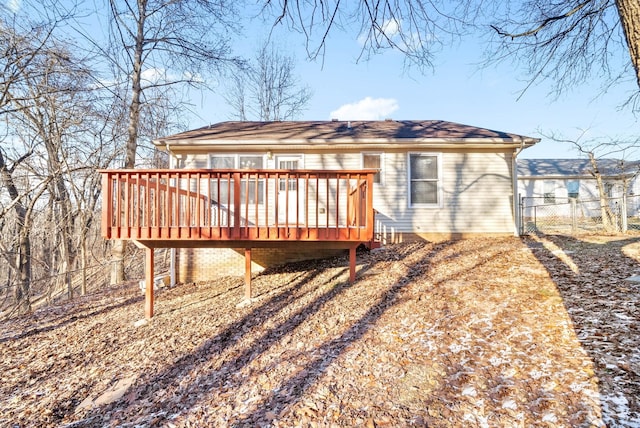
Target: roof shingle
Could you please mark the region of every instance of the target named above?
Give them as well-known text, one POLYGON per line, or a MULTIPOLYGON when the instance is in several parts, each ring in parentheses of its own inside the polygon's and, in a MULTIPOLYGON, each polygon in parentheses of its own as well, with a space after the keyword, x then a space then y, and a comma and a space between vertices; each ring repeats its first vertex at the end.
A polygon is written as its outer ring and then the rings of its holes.
POLYGON ((332 141, 379 140, 393 141, 400 140, 489 140, 494 142, 517 143, 523 142, 529 145, 536 143, 540 139, 510 133, 439 120, 409 121, 386 120, 382 121, 337 121, 279 121, 267 122, 233 121, 223 122, 177 134, 156 140, 156 144, 204 141, 222 141, 226 140, 239 141, 332 141))

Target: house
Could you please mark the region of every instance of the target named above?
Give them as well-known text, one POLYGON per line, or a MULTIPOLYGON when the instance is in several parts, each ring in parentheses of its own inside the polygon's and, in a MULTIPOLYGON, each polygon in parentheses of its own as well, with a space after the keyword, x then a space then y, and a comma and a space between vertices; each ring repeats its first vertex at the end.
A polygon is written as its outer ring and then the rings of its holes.
MULTIPOLYGON (((557 232, 568 228, 574 231, 578 228, 594 227, 592 223, 601 221, 603 215, 596 175, 589 159, 517 159, 518 181, 518 192, 520 203, 521 231, 524 233, 542 228, 557 232)), ((640 198, 634 196, 640 194, 640 184, 637 178, 640 167, 640 161, 624 161, 616 159, 597 159, 597 166, 612 215, 620 216, 619 222, 623 222, 622 217, 636 217, 640 206, 640 198)))
MULTIPOLYGON (((270 217, 270 223, 295 218, 297 224, 325 222, 345 222, 339 219, 348 217, 351 225, 357 216, 353 211, 361 202, 348 203, 348 195, 331 202, 326 200, 339 187, 359 187, 351 181, 347 185, 339 184, 352 175, 324 187, 304 174, 320 171, 373 171, 372 187, 375 213, 375 240, 383 245, 418 239, 439 239, 484 234, 517 234, 517 212, 515 163, 517 154, 539 141, 535 138, 439 120, 411 121, 333 121, 224 122, 154 140, 155 147, 169 154, 170 168, 178 170, 236 170, 274 171, 280 174, 272 183, 271 178, 257 178, 236 189, 240 193, 247 215, 264 210, 261 218, 273 216, 279 204, 278 218, 270 217), (301 171, 294 179, 281 175, 301 171), (351 206, 351 213, 339 210, 351 206), (262 206, 272 207, 268 213, 262 206)), ((188 248, 177 251, 174 268, 178 281, 194 281, 218 274, 241 274, 246 267, 242 249, 199 249, 188 248)), ((308 248, 295 242, 285 245, 256 248, 252 255, 251 270, 256 271, 272 264, 327 255, 334 249, 315 246, 308 248)), ((230 200, 231 187, 224 184, 215 191, 215 199, 230 200)))
MULTIPOLYGON (((588 199, 599 199, 599 194, 593 169, 589 159, 517 159, 518 183, 518 193, 520 197, 529 198, 537 198, 543 203, 552 203, 569 198, 588 199)), ((613 198, 621 197, 626 187, 628 195, 640 194, 640 184, 636 178, 640 167, 640 161, 624 161, 617 159, 597 159, 598 169, 603 179, 605 191, 608 197, 613 198)))

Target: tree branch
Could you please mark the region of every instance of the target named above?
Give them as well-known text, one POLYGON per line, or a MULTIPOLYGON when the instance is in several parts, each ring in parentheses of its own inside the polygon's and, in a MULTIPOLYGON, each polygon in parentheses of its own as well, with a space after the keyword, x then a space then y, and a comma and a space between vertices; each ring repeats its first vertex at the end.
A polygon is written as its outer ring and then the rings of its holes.
POLYGON ((573 15, 582 9, 587 5, 593 1, 591 0, 587 0, 582 3, 578 5, 574 8, 563 14, 547 18, 537 27, 533 29, 520 33, 508 33, 494 25, 489 26, 494 30, 501 36, 506 37, 510 37, 513 41, 513 39, 533 35, 537 33, 553 22, 565 19, 573 15))

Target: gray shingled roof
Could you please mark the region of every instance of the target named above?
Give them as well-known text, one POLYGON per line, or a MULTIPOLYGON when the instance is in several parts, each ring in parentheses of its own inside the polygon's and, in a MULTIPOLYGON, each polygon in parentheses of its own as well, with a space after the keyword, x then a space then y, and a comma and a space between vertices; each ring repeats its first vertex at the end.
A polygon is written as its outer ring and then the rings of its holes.
POLYGON ((274 141, 281 143, 294 142, 318 143, 325 142, 355 142, 364 140, 371 141, 402 142, 431 140, 436 141, 461 141, 481 143, 506 143, 532 145, 539 141, 537 138, 439 120, 407 121, 383 120, 385 121, 285 121, 263 122, 237 121, 223 122, 158 139, 154 143, 158 145, 173 144, 178 145, 216 143, 223 144, 227 141, 236 143, 259 143, 274 141))
MULTIPOLYGON (((563 176, 570 177, 591 176, 592 168, 589 159, 517 159, 517 171, 519 177, 524 177, 563 176)), ((640 166, 640 161, 622 161, 618 159, 600 159, 597 161, 600 172, 605 176, 618 176, 624 174, 635 173, 640 166)))

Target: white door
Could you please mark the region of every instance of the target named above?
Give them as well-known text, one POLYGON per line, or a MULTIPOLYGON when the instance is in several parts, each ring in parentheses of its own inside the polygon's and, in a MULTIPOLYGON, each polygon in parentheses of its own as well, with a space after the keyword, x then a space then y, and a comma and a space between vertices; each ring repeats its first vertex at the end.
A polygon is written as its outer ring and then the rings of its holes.
MULTIPOLYGON (((279 180, 278 187, 278 220, 279 224, 284 224, 288 221, 289 226, 296 226, 296 218, 299 225, 305 224, 305 214, 304 210, 305 204, 304 181, 296 179, 288 179, 284 178, 279 180)), ((276 169, 293 170, 302 169, 302 156, 297 156, 279 156, 276 160, 276 169)))

